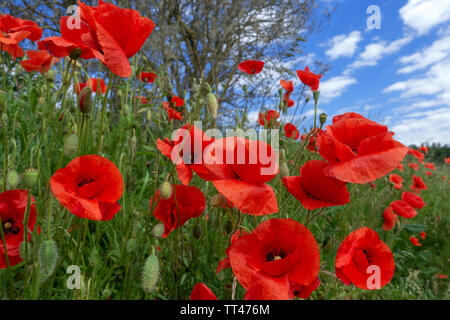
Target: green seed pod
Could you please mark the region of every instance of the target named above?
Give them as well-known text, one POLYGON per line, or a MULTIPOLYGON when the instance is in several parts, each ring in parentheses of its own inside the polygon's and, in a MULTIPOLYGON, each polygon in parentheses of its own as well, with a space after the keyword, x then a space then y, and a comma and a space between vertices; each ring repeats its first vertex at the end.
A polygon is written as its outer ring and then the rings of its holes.
POLYGON ((15 188, 19 183, 20 182, 20 178, 18 174, 15 170, 11 170, 9 171, 8 172, 6 178, 7 183, 11 188, 15 188))
POLYGON ((323 127, 324 124, 327 120, 327 114, 325 113, 321 113, 319 117, 319 119, 321 127, 323 127))
POLYGON ((231 221, 232 220, 228 220, 227 224, 225 226, 225 230, 227 234, 230 234, 233 230, 233 225, 231 221))
POLYGON ((280 174, 281 178, 283 178, 289 176, 290 172, 289 171, 288 165, 286 163, 282 163, 280 167, 280 174))
POLYGON ((26 187, 31 189, 32 188, 35 186, 38 180, 39 175, 39 171, 37 169, 33 168, 28 168, 23 174, 23 181, 26 187))
POLYGON ((89 113, 91 106, 92 94, 92 90, 90 86, 87 86, 82 89, 78 95, 77 100, 79 108, 82 113, 89 113))
POLYGON ((162 237, 164 233, 164 228, 165 230, 164 224, 160 223, 159 223, 155 225, 152 230, 153 235, 158 238, 162 237))
POLYGON ((129 253, 131 253, 136 249, 137 243, 135 238, 131 238, 127 241, 126 250, 129 253))
POLYGON ((160 191, 161 195, 164 199, 168 199, 172 196, 173 190, 173 188, 171 184, 166 180, 167 181, 164 181, 160 188, 160 191))
POLYGON ((66 139, 63 147, 64 151, 64 154, 69 157, 73 156, 77 151, 79 143, 79 139, 77 134, 70 134, 66 139))
POLYGON ((42 242, 39 251, 39 255, 40 271, 42 276, 42 280, 44 281, 50 277, 54 271, 57 262, 58 256, 57 248, 56 244, 54 240, 47 240, 42 242))
POLYGON ((202 229, 200 225, 198 224, 196 224, 193 230, 193 234, 194 238, 198 240, 199 239, 201 238, 202 234, 202 229))
POLYGON ((144 265, 142 272, 142 284, 144 291, 148 293, 152 291, 155 287, 159 277, 160 268, 158 259, 156 255, 152 253, 147 259, 144 265))
POLYGON ((209 112, 214 119, 216 119, 218 115, 218 105, 216 97, 213 93, 209 93, 207 96, 207 108, 209 112))

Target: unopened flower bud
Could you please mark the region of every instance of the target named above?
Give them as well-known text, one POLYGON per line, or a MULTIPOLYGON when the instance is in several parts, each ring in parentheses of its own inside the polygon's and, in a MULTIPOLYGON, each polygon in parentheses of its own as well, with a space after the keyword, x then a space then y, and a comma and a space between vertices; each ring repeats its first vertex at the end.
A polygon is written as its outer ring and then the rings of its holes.
POLYGON ((226 225, 225 228, 226 233, 229 234, 233 231, 233 225, 231 221, 232 220, 229 220, 226 225))
POLYGON ((77 134, 70 134, 66 139, 63 147, 64 153, 65 155, 69 157, 73 155, 77 152, 79 143, 79 139, 77 134))
POLYGON ((78 105, 82 113, 89 113, 91 105, 92 91, 91 87, 89 86, 85 86, 80 92, 78 96, 78 105))
POLYGON ((150 121, 152 116, 151 110, 149 109, 148 111, 147 109, 146 116, 147 121, 150 121))
POLYGON ((53 274, 57 262, 58 256, 57 247, 54 240, 50 239, 51 240, 46 240, 42 242, 39 251, 40 273, 41 271, 42 280, 45 281, 49 276, 53 274))
POLYGON ((160 223, 159 223, 155 225, 152 230, 153 235, 158 238, 162 237, 164 233, 164 228, 165 230, 164 224, 160 223))
POLYGON ((202 229, 200 225, 198 224, 196 224, 193 230, 193 234, 194 238, 198 240, 199 239, 201 238, 202 234, 202 229))
POLYGON ((145 292, 150 292, 154 289, 159 278, 160 270, 159 261, 156 255, 152 253, 147 259, 144 265, 142 272, 142 285, 145 292))
POLYGON ((38 180, 39 172, 37 169, 33 168, 28 168, 23 174, 23 180, 26 187, 31 189, 32 188, 35 186, 38 180))
POLYGON ((287 164, 286 163, 282 163, 280 167, 280 174, 281 178, 283 178, 289 176, 289 169, 287 164))
POLYGON ((165 199, 169 199, 172 195, 173 191, 173 187, 167 180, 163 182, 160 188, 160 192, 161 196, 165 199))
POLYGON ((7 183, 11 188, 15 188, 19 183, 20 182, 20 178, 17 172, 18 171, 12 170, 10 171, 8 171, 6 178, 7 183))
POLYGON ((80 58, 82 54, 82 50, 81 49, 77 47, 78 48, 73 49, 70 53, 69 55, 72 60, 76 60, 80 58))
POLYGON ((135 238, 131 238, 127 241, 126 250, 128 253, 132 253, 136 248, 137 243, 135 238))
POLYGON ((216 97, 213 93, 209 93, 207 96, 207 107, 209 112, 213 118, 214 119, 216 119, 218 115, 218 105, 216 97))
POLYGON ((224 207, 226 205, 227 201, 225 197, 222 194, 218 193, 212 197, 210 201, 211 201, 211 205, 214 207, 224 207))

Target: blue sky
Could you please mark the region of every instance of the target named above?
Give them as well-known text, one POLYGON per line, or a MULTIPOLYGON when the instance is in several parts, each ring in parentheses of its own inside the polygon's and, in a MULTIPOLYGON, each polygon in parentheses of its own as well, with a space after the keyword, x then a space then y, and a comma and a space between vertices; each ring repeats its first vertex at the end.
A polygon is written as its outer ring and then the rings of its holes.
MULTIPOLYGON (((323 77, 320 85, 321 95, 319 102, 319 108, 331 116, 351 111, 358 112, 369 118, 383 123, 396 133, 396 138, 406 144, 416 144, 438 142, 450 145, 450 0, 397 0, 393 1, 367 0, 320 0, 321 9, 329 5, 337 5, 329 23, 321 28, 320 32, 311 35, 303 45, 304 55, 294 64, 296 69, 303 69, 307 63, 314 72, 314 61, 318 60, 330 64, 331 68, 323 77), (366 22, 371 15, 366 12, 369 5, 376 5, 380 8, 381 18, 381 29, 368 30, 366 22)), ((307 113, 311 116, 313 104, 309 103, 307 113)), ((300 82, 296 79, 297 87, 300 82)))

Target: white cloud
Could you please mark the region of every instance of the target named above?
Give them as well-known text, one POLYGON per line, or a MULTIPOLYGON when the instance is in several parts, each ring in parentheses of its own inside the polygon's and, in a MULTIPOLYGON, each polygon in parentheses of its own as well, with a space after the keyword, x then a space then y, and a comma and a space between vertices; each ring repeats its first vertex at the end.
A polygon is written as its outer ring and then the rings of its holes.
POLYGON ((433 27, 450 20, 450 0, 409 0, 408 3, 399 10, 400 15, 405 25, 415 30, 420 35, 428 33, 433 27))
POLYGON ((337 76, 329 79, 320 83, 320 101, 324 103, 328 103, 335 98, 341 96, 348 86, 357 83, 356 79, 352 77, 343 75, 344 76, 337 76))
POLYGON ((359 56, 357 60, 350 64, 346 71, 347 74, 352 70, 366 66, 373 66, 377 65, 379 60, 388 55, 392 54, 396 52, 411 41, 412 41, 412 37, 408 36, 405 36, 389 43, 385 41, 380 41, 373 43, 367 45, 364 50, 359 56))
POLYGON ((428 46, 420 52, 417 52, 411 55, 402 57, 400 60, 401 63, 407 65, 398 71, 398 73, 405 74, 410 73, 417 70, 423 69, 442 60, 450 55, 450 35, 437 40, 430 45, 432 46, 428 46))
POLYGON ((331 59, 336 59, 340 57, 349 57, 353 56, 354 52, 356 51, 358 42, 362 40, 361 31, 354 31, 347 35, 343 34, 337 35, 331 39, 331 48, 325 52, 331 59))

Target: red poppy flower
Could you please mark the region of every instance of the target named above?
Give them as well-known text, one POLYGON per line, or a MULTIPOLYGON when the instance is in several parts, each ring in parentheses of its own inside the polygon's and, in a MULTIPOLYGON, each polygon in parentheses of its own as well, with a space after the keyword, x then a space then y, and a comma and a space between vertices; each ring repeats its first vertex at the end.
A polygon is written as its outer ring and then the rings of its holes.
POLYGON ((277 127, 278 124, 276 120, 278 119, 279 115, 280 114, 276 111, 274 110, 270 110, 265 113, 267 114, 259 113, 259 124, 262 126, 266 126, 270 128, 275 127, 273 126, 277 127))
POLYGON ((84 21, 84 17, 82 14, 80 24, 72 27, 70 20, 74 18, 66 16, 60 18, 60 22, 61 36, 54 36, 45 38, 38 42, 38 48, 41 50, 48 50, 54 57, 66 57, 76 50, 81 50, 80 58, 85 59, 91 59, 96 58, 103 62, 104 62, 104 57, 100 50, 92 43, 88 41, 90 30, 88 24, 84 21))
POLYGON ((329 177, 324 175, 323 169, 329 165, 326 161, 318 160, 311 160, 306 162, 300 170, 300 177, 292 176, 283 178, 283 183, 287 189, 296 199, 300 201, 305 208, 311 210, 324 207, 343 205, 350 202, 349 193, 344 182, 329 177))
POLYGON ((278 207, 275 195, 273 189, 266 184, 275 177, 279 170, 276 153, 272 150, 271 146, 261 141, 256 141, 238 137, 228 137, 223 139, 217 140, 207 146, 204 153, 204 166, 209 173, 209 177, 202 177, 207 180, 211 180, 218 191, 222 195, 242 212, 254 215, 263 215, 278 212, 278 207))
POLYGON ((299 78, 304 84, 310 87, 312 91, 317 91, 319 88, 319 83, 322 76, 317 74, 311 73, 307 65, 304 70, 298 70, 296 71, 299 78))
POLYGON ((422 208, 426 205, 422 198, 414 193, 407 191, 406 191, 402 193, 402 200, 406 202, 412 206, 417 209, 421 209, 422 208))
POLYGON ((303 225, 291 219, 271 219, 261 223, 250 234, 241 236, 229 248, 229 258, 233 272, 240 284, 247 290, 258 284, 262 286, 261 299, 270 300, 274 299, 285 300, 293 298, 292 282, 301 285, 309 285, 317 278, 320 266, 320 258, 319 247, 311 232, 303 225))
POLYGON ((431 171, 427 171, 424 173, 428 176, 432 176, 433 173, 431 171))
MULTIPOLYGON (((6 248, 8 255, 8 261, 10 266, 13 266, 22 261, 19 252, 19 247, 24 239, 24 225, 23 225, 27 203, 27 197, 28 195, 26 190, 11 190, 0 193, 0 210, 1 226, 5 238, 6 248)), ((31 201, 29 214, 28 217, 28 225, 29 237, 34 230, 36 222, 36 210, 34 196, 30 196, 31 201)), ((3 269, 7 267, 5 249, 2 241, 0 241, 0 269, 3 269)))
POLYGON ((299 138, 300 134, 298 130, 295 126, 296 125, 290 124, 292 123, 287 123, 284 127, 284 132, 286 136, 286 137, 290 138, 294 140, 296 140, 299 138))
POLYGON ((291 107, 294 106, 295 102, 294 101, 290 99, 290 92, 286 92, 283 97, 283 102, 287 107, 291 107))
POLYGON ((36 50, 27 50, 27 54, 29 58, 28 60, 24 60, 20 62, 23 68, 28 72, 35 71, 42 73, 48 72, 53 63, 58 61, 56 59, 50 55, 49 55, 48 51, 36 50))
POLYGON ((165 228, 163 236, 165 238, 175 229, 185 224, 189 219, 200 216, 203 212, 206 205, 206 201, 204 195, 201 190, 193 186, 175 185, 174 190, 170 198, 165 199, 160 196, 160 192, 159 189, 150 200, 150 211, 154 200, 157 203, 154 209, 153 214, 156 218, 164 223, 165 228))
POLYGON ((143 82, 149 83, 153 83, 156 80, 157 76, 155 73, 147 72, 142 72, 138 75, 137 79, 143 82))
POLYGON ((104 79, 91 78, 86 81, 87 82, 82 83, 78 83, 77 87, 76 88, 76 93, 79 94, 84 87, 89 86, 90 86, 93 92, 97 92, 98 90, 101 94, 105 94, 107 87, 104 79))
POLYGON ((302 134, 300 138, 301 138, 302 141, 304 141, 308 138, 308 142, 307 149, 315 153, 316 151, 316 141, 317 139, 324 131, 319 128, 315 128, 317 129, 312 129, 309 134, 309 138, 307 134, 302 134))
POLYGON ((180 107, 184 105, 184 100, 182 98, 175 96, 174 95, 171 99, 171 106, 174 107, 180 107))
POLYGON ((424 241, 426 237, 426 234, 423 230, 422 233, 421 231, 419 235, 424 241))
POLYGON ((72 160, 65 168, 59 169, 54 173, 50 180, 50 186, 53 193, 60 203, 73 214, 79 217, 94 220, 111 220, 121 207, 117 202, 121 197, 123 192, 123 180, 120 172, 114 163, 103 157, 96 155, 85 155, 72 160))
POLYGON ((403 172, 404 168, 403 164, 400 163, 397 167, 398 170, 402 172, 403 172))
POLYGON ((166 106, 162 107, 167 111, 167 113, 169 121, 176 120, 182 120, 183 118, 183 117, 182 113, 179 112, 172 108, 166 106))
POLYGON ((251 60, 246 60, 238 65, 238 69, 243 72, 245 73, 252 74, 257 74, 261 72, 263 68, 264 64, 264 62, 263 61, 251 60))
POLYGON ((392 208, 390 206, 386 208, 383 213, 383 219, 384 221, 383 226, 383 230, 388 231, 392 229, 394 227, 395 223, 398 219, 397 215, 394 212, 392 208))
MULTIPOLYGON (((218 266, 216 270, 216 274, 225 269, 230 268, 231 268, 231 266, 229 258, 229 253, 231 246, 230 247, 226 249, 226 255, 228 256, 220 261, 219 260, 218 266)), ((231 245, 232 245, 240 238, 241 234, 239 230, 238 230, 232 235, 231 240, 231 245)), ((242 235, 248 234, 244 232, 243 231, 242 235)))
POLYGON ((428 153, 428 148, 424 146, 421 146, 419 149, 419 150, 425 152, 423 153, 428 153))
POLYGON ((294 282, 291 282, 291 284, 294 295, 300 298, 305 299, 309 298, 309 297, 312 293, 314 291, 318 288, 320 284, 320 280, 318 276, 317 278, 313 280, 310 284, 306 285, 300 285, 294 282))
POLYGON ((90 46, 103 53, 105 65, 115 74, 121 77, 129 77, 132 73, 131 67, 128 59, 133 56, 138 52, 153 30, 155 26, 154 22, 148 18, 142 17, 138 11, 131 9, 122 9, 112 4, 99 1, 98 7, 90 7, 78 1, 83 22, 87 23, 90 32, 82 35, 83 42, 91 44, 90 46))
POLYGON ((417 215, 417 211, 408 202, 401 200, 395 200, 389 205, 394 209, 395 213, 405 218, 412 218, 416 216, 417 215))
POLYGON ((419 165, 417 163, 411 162, 412 163, 408 163, 408 166, 416 171, 419 170, 419 165))
POLYGON ((5 51, 13 57, 23 57, 24 51, 19 47, 18 43, 24 39, 28 39, 34 42, 40 39, 42 35, 42 30, 35 22, 14 17, 8 14, 2 14, 0 17, 0 43, 1 51, 5 51))
POLYGON ((188 185, 192 178, 194 171, 203 179, 207 179, 210 175, 203 165, 203 151, 214 139, 205 135, 203 131, 193 126, 186 125, 177 130, 172 141, 166 138, 163 140, 157 138, 157 147, 161 152, 164 155, 170 159, 175 163, 178 176, 183 185, 188 185))
POLYGON ((201 283, 197 283, 194 287, 191 294, 190 299, 191 300, 218 300, 216 296, 214 294, 205 284, 201 283))
POLYGON ((280 86, 285 90, 287 91, 285 92, 292 92, 294 90, 293 81, 280 80, 280 86))
POLYGON ((408 148, 408 154, 410 154, 414 156, 418 161, 422 162, 424 159, 425 155, 419 151, 411 148, 408 148))
POLYGON ((410 187, 410 188, 413 192, 420 193, 422 189, 423 190, 426 190, 427 188, 427 187, 422 178, 418 176, 413 175, 412 177, 412 181, 413 183, 410 187))
POLYGON ((414 236, 410 236, 410 240, 413 245, 416 246, 422 246, 422 244, 420 244, 419 239, 414 236))
POLYGON ((426 162, 425 167, 431 170, 435 170, 436 168, 434 164, 432 163, 427 163, 426 162))
POLYGON ((335 261, 335 272, 344 284, 348 285, 352 283, 359 288, 368 290, 379 289, 389 283, 394 273, 395 268, 394 257, 389 247, 381 240, 375 231, 367 227, 363 227, 352 232, 345 238, 338 249, 335 261), (376 287, 376 283, 370 283, 372 274, 369 268, 371 266, 378 266, 380 273, 379 272, 380 279, 379 288, 376 287))
POLYGON ((389 178, 390 182, 392 182, 394 184, 394 188, 400 190, 402 187, 403 182, 403 178, 400 176, 396 174, 390 174, 389 178))
POLYGON ((450 156, 449 158, 445 158, 444 161, 445 163, 450 164, 450 156))
POLYGON ((316 145, 321 156, 330 162, 329 166, 324 169, 324 174, 346 182, 357 183, 364 183, 373 181, 387 174, 395 169, 405 156, 408 149, 402 144, 392 138, 392 133, 388 131, 387 127, 365 118, 359 114, 353 113, 348 113, 333 118, 333 124, 327 126, 325 131, 317 138, 316 145))
POLYGON ((444 279, 448 278, 448 276, 443 274, 435 274, 435 277, 439 279, 444 279))

